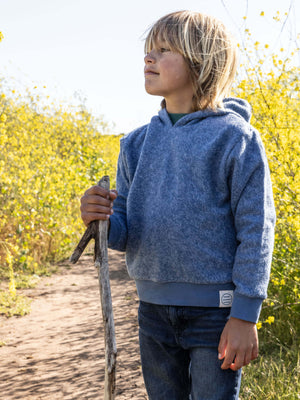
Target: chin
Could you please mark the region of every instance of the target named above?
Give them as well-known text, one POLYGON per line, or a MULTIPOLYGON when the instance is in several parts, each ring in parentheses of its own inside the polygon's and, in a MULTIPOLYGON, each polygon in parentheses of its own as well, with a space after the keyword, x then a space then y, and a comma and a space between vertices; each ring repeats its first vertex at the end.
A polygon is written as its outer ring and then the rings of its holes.
POLYGON ((162 94, 158 91, 154 90, 156 89, 150 88, 145 85, 145 90, 148 94, 156 96, 162 96, 162 94))

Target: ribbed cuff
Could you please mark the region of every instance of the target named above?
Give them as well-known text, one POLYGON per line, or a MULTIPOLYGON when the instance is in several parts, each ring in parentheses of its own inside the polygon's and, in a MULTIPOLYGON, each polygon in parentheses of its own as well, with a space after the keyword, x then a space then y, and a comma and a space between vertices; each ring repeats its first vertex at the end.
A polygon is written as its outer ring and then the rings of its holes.
POLYGON ((259 298, 252 298, 241 295, 235 292, 232 306, 230 316, 236 318, 243 320, 252 322, 257 323, 259 318, 260 313, 263 299, 259 298))

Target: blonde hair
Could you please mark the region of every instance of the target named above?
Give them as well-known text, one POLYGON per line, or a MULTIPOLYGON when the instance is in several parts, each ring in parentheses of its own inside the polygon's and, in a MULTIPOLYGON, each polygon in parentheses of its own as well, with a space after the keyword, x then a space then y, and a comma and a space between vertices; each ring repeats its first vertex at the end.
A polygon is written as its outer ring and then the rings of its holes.
MULTIPOLYGON (((193 105, 193 111, 209 108, 215 109, 218 107, 223 109, 223 99, 229 94, 235 75, 237 67, 237 45, 233 37, 223 24, 215 18, 198 12, 186 11, 178 11, 167 15, 159 19, 150 29, 145 41, 145 53, 149 53, 158 41, 167 45, 171 50, 180 54, 183 56, 189 68, 194 88, 193 105)), ((165 107, 164 100, 161 107, 165 107)))

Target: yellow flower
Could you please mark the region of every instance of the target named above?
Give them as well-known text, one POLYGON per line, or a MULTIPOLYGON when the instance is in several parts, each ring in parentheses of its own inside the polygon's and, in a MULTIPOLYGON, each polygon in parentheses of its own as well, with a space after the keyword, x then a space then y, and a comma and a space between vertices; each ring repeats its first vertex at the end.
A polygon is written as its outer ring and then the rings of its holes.
POLYGON ((269 316, 265 322, 271 325, 273 322, 274 324, 275 318, 274 316, 269 316))
POLYGON ((13 278, 11 278, 9 282, 9 291, 12 297, 15 297, 16 295, 16 288, 15 279, 13 278))
POLYGON ((256 325, 257 329, 258 330, 262 328, 262 322, 258 322, 256 325))
POLYGON ((6 122, 7 118, 8 117, 4 114, 1 114, 0 119, 1 122, 6 122))
POLYGON ((261 11, 260 16, 264 16, 265 15, 264 11, 261 11))

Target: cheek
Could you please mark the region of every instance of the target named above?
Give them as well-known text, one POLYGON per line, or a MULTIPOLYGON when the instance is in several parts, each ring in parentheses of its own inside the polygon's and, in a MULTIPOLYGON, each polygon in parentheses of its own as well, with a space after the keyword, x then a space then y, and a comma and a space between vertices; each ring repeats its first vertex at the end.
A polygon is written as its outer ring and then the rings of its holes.
POLYGON ((190 78, 190 74, 186 65, 182 60, 174 60, 171 62, 166 63, 166 72, 167 78, 185 83, 189 82, 190 78))
POLYGON ((162 62, 160 68, 161 66, 161 73, 165 74, 164 75, 164 78, 167 82, 167 80, 171 80, 178 79, 180 76, 182 72, 180 68, 179 67, 178 63, 167 60, 167 61, 162 62))

